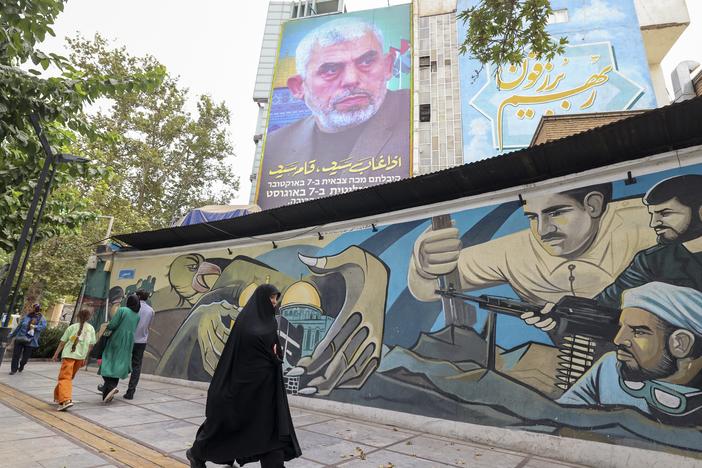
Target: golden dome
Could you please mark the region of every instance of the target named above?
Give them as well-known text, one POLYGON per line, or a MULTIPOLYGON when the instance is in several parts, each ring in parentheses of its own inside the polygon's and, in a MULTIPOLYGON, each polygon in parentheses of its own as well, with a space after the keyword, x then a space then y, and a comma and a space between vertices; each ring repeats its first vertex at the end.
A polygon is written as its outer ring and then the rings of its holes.
POLYGON ((243 308, 252 296, 254 292, 258 286, 256 283, 251 283, 243 289, 239 297, 239 308, 243 308))
POLYGON ((299 281, 290 286, 285 292, 281 301, 281 307, 284 307, 288 305, 309 305, 321 309, 321 298, 318 291, 311 283, 304 281, 299 281))

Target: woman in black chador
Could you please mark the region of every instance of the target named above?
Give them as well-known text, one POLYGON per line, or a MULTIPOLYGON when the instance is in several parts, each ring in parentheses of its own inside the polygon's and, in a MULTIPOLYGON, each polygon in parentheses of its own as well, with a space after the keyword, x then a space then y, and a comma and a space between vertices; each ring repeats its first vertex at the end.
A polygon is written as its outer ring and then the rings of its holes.
POLYGON ((209 387, 206 408, 206 419, 199 429, 193 447, 186 452, 191 468, 205 468, 205 460, 221 464, 246 463, 260 461, 262 468, 278 468, 284 466, 284 462, 300 456, 301 452, 295 433, 283 381, 281 349, 278 340, 275 312, 280 293, 274 286, 267 284, 258 287, 237 318, 222 354, 209 387))

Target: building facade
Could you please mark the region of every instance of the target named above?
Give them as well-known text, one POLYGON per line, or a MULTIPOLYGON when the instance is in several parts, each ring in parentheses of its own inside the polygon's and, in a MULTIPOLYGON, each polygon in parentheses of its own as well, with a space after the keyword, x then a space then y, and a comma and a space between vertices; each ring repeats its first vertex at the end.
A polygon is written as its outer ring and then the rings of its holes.
MULTIPOLYGON (((569 75, 557 86, 575 88, 581 84, 575 81, 568 84, 568 77, 589 77, 594 73, 585 61, 598 56, 603 67, 612 66, 607 84, 582 95, 577 109, 570 102, 516 110, 512 119, 504 115, 497 118, 497 109, 489 102, 500 99, 500 93, 490 93, 490 86, 498 86, 487 78, 488 68, 476 76, 480 65, 457 53, 466 27, 456 21, 456 13, 476 4, 474 0, 414 0, 412 4, 413 111, 412 134, 413 175, 418 175, 485 158, 530 145, 541 117, 563 114, 619 112, 654 108, 669 104, 672 100, 666 91, 660 62, 690 22, 685 0, 628 0, 616 2, 605 0, 574 1, 570 0, 552 0, 554 12, 549 27, 554 36, 566 36, 569 40, 570 68, 579 67, 576 73, 554 64, 556 70, 569 75)), ((279 27, 285 20, 317 14, 341 13, 345 11, 343 2, 271 2, 269 11, 254 95, 259 111, 255 140, 257 145, 251 177, 252 185, 251 201, 255 202, 255 184, 259 170, 269 94, 272 78, 279 27)))

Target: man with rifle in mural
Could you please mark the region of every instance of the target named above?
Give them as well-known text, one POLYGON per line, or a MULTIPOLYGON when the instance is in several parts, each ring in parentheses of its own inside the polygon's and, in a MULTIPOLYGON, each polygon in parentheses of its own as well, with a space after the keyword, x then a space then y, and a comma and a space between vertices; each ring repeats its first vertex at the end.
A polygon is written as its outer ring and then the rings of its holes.
MULTIPOLYGON (((564 357, 558 372, 559 388, 566 389, 604 352, 611 341, 600 322, 596 331, 584 329, 574 321, 569 321, 568 332, 557 324, 553 315, 539 313, 544 306, 557 303, 566 296, 571 296, 569 306, 558 309, 568 314, 573 308, 573 303, 591 298, 614 280, 628 265, 636 252, 655 244, 655 237, 648 227, 646 210, 639 200, 612 201, 612 186, 610 182, 561 192, 527 197, 522 211, 530 223, 530 230, 520 231, 462 249, 458 228, 430 229, 416 240, 408 274, 409 289, 416 298, 423 301, 437 300, 437 277, 454 271, 458 272, 457 291, 468 292, 508 283, 521 300, 511 302, 511 314, 517 314, 529 324, 540 323, 543 330, 549 332, 564 357), (587 334, 577 333, 578 329, 585 330, 587 334)), ((590 302, 586 305, 579 303, 580 308, 602 316, 612 315, 611 329, 616 331, 617 307, 601 307, 590 302)), ((488 309, 495 310, 494 300, 488 309)))
POLYGON ((626 200, 612 201, 612 187, 610 182, 561 192, 527 197, 523 210, 530 223, 530 230, 523 230, 466 248, 462 248, 458 228, 430 229, 417 238, 409 268, 408 283, 413 296, 422 301, 439 300, 436 293, 437 277, 458 270, 461 283, 455 285, 457 290, 472 291, 508 283, 520 299, 539 306, 557 302, 565 295, 591 298, 612 282, 629 264, 636 253, 655 244, 655 236, 648 227, 646 210, 639 200, 626 200))
MULTIPOLYGON (((643 203, 648 209, 650 217, 650 226, 656 233, 657 245, 638 252, 624 271, 608 286, 593 298, 599 303, 608 307, 619 307, 622 291, 656 281, 693 288, 702 291, 702 175, 694 174, 687 174, 666 179, 653 186, 643 197, 643 203)), ((529 323, 544 330, 551 330, 556 327, 557 319, 549 314, 554 304, 546 304, 540 314, 526 314, 522 317, 529 323)))

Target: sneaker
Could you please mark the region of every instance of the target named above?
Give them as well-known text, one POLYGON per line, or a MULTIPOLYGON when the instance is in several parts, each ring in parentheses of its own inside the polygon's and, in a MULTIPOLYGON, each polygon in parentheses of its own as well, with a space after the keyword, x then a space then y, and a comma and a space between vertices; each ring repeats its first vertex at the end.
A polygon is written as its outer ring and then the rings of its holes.
POLYGON ((127 391, 123 396, 124 399, 129 400, 133 400, 134 396, 134 392, 131 392, 127 391))
POLYGON ((104 388, 104 384, 98 384, 97 389, 100 393, 102 393, 104 388))
POLYGON ((59 405, 59 406, 57 410, 60 411, 64 411, 73 406, 75 404, 70 400, 59 405))
POLYGON ((9 375, 15 375, 16 373, 16 371, 11 371, 10 370, 9 375))
POLYGON ((103 399, 103 400, 104 403, 108 403, 112 401, 114 397, 118 392, 118 390, 119 389, 115 388, 108 392, 103 399))
POLYGON ((204 461, 199 459, 195 458, 191 451, 191 449, 186 450, 186 457, 190 464, 190 468, 206 468, 206 465, 204 461))

